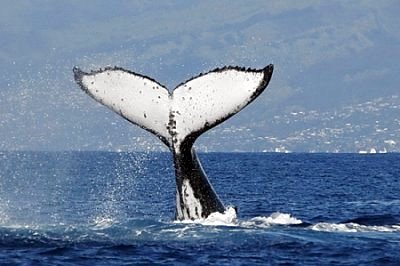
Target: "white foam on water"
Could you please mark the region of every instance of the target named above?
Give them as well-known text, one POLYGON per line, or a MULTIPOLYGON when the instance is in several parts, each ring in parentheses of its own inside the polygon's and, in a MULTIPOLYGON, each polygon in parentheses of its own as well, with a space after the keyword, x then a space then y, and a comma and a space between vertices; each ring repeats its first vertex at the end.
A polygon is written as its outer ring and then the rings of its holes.
POLYGON ((311 226, 310 228, 315 231, 330 232, 355 232, 353 233, 360 232, 400 232, 400 224, 398 225, 373 226, 362 225, 355 223, 341 223, 337 224, 327 223, 318 223, 316 224, 311 226))
POLYGON ((236 210, 232 207, 228 207, 224 213, 222 213, 216 212, 211 214, 204 220, 203 224, 206 225, 210 225, 217 226, 221 225, 228 226, 236 226, 237 224, 237 215, 236 210))
MULTIPOLYGON (((298 225, 303 223, 303 221, 292 216, 291 214, 278 212, 273 213, 269 216, 259 216, 243 221, 237 220, 237 214, 234 208, 230 207, 223 213, 212 213, 208 218, 204 219, 177 221, 174 223, 191 224, 199 224, 209 226, 233 226, 249 228, 261 229, 279 225, 287 226, 294 225, 298 225)), ((375 232, 384 233, 400 232, 400 224, 392 225, 374 226, 376 225, 362 225, 355 223, 326 223, 322 222, 309 226, 305 227, 305 229, 324 232, 359 233, 375 232)))
POLYGON ((269 227, 273 225, 295 225, 300 224, 303 222, 302 221, 294 217, 293 217, 289 214, 277 212, 276 212, 274 213, 273 213, 269 216, 263 216, 255 217, 247 221, 241 223, 242 226, 251 227, 269 227))
POLYGON ((189 219, 181 221, 176 221, 173 223, 192 224, 200 224, 210 226, 238 226, 237 219, 237 215, 236 210, 232 207, 227 207, 224 213, 220 213, 218 212, 212 213, 206 218, 205 219, 201 218, 202 219, 189 220, 189 219))
POLYGON ((93 221, 93 229, 98 230, 100 230, 108 228, 114 225, 117 221, 111 217, 103 216, 98 216, 100 217, 96 217, 93 221))
POLYGON ((200 224, 210 226, 230 226, 253 227, 257 227, 262 228, 269 227, 275 225, 294 225, 301 224, 302 221, 294 217, 289 214, 277 212, 273 213, 269 216, 258 216, 246 221, 239 221, 237 218, 237 214, 235 208, 229 206, 224 213, 215 212, 209 215, 206 219, 186 220, 181 221, 177 221, 174 223, 193 224, 200 224))
POLYGON ((190 225, 186 225, 186 226, 181 228, 165 229, 162 230, 163 233, 171 233, 175 235, 177 236, 175 237, 181 238, 190 235, 191 237, 195 237, 198 235, 194 232, 196 231, 190 230, 193 229, 190 225))

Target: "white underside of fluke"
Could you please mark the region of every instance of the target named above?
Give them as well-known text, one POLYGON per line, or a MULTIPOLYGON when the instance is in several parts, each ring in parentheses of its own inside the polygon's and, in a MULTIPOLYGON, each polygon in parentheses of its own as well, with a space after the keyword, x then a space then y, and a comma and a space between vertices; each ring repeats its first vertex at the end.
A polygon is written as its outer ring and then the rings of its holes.
POLYGON ((212 72, 206 75, 196 78, 185 83, 176 88, 173 93, 172 106, 171 110, 174 115, 176 123, 177 141, 179 142, 183 141, 185 137, 195 131, 199 131, 206 125, 213 125, 219 120, 223 119, 227 116, 240 110, 249 102, 251 97, 259 86, 263 78, 263 73, 238 71, 233 69, 220 72, 212 72))
POLYGON ((94 99, 118 113, 125 118, 130 121, 151 131, 156 133, 165 138, 168 139, 170 135, 167 129, 169 118, 171 100, 168 91, 162 86, 154 81, 139 75, 135 75, 120 69, 110 69, 94 74, 84 74, 81 79, 82 84, 86 90, 94 99))
POLYGON ((82 88, 95 99, 113 110, 128 120, 156 134, 178 152, 180 143, 191 133, 200 131, 204 128, 210 128, 243 108, 251 101, 253 96, 260 87, 264 77, 263 70, 252 71, 235 68, 228 68, 213 71, 190 80, 180 85, 170 94, 165 87, 153 80, 144 76, 118 68, 112 68, 90 73, 79 72, 79 82, 82 88))

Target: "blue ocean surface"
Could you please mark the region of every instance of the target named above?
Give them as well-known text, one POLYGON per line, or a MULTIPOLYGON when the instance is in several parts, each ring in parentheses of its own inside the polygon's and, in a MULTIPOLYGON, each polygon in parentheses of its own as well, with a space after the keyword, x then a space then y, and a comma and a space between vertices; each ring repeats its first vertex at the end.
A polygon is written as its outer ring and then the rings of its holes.
POLYGON ((175 181, 171 155, 166 153, 69 152, 0 152, 0 265, 208 265, 400 265, 400 154, 361 155, 357 154, 286 154, 264 153, 206 153, 199 156, 214 188, 226 205, 238 207, 237 219, 211 221, 175 222, 175 181))

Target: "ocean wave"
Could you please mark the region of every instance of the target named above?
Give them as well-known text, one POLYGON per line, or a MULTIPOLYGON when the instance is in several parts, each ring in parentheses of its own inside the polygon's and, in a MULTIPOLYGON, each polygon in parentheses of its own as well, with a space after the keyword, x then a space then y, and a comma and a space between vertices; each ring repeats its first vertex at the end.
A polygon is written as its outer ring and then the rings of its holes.
MULTIPOLYGON (((207 219, 203 219, 191 221, 181 221, 175 223, 190 224, 199 224, 207 226, 233 226, 245 228, 253 228, 258 229, 269 228, 275 226, 299 226, 313 231, 334 232, 341 232, 345 233, 352 232, 400 232, 400 224, 395 223, 379 224, 375 222, 376 218, 373 222, 369 216, 363 217, 346 222, 340 223, 333 223, 323 222, 312 224, 305 223, 301 220, 287 213, 275 212, 268 216, 259 216, 246 220, 238 220, 235 208, 228 208, 225 213, 212 213, 207 219), (359 220, 369 222, 369 224, 362 224, 354 222, 359 220)), ((384 214, 379 219, 386 219, 383 221, 393 221, 393 219, 389 220, 384 214)))
POLYGON ((396 206, 400 205, 400 200, 396 199, 392 200, 374 200, 356 201, 352 201, 346 202, 346 204, 350 204, 358 206, 372 205, 389 206, 396 206))
POLYGON ((341 223, 337 224, 331 223, 318 223, 316 224, 311 226, 310 228, 315 231, 332 232, 400 232, 400 225, 384 225, 379 226, 375 225, 362 225, 355 223, 341 223))
POLYGON ((205 219, 180 221, 163 221, 151 219, 131 219, 118 221, 110 217, 97 217, 92 223, 71 225, 65 224, 43 225, 8 224, 0 225, 0 245, 10 246, 21 245, 28 243, 44 244, 59 243, 101 243, 105 242, 120 243, 131 243, 136 241, 151 240, 192 239, 196 238, 200 239, 213 237, 217 234, 224 234, 228 237, 229 235, 252 231, 256 234, 266 232, 271 228, 293 228, 289 230, 304 230, 309 232, 354 233, 376 232, 383 233, 400 233, 400 224, 396 223, 390 224, 361 224, 352 221, 361 220, 371 222, 367 217, 356 218, 351 221, 336 223, 328 222, 319 222, 315 224, 308 224, 288 213, 275 212, 267 216, 258 216, 247 219, 239 219, 234 208, 227 208, 225 213, 214 213, 205 219))

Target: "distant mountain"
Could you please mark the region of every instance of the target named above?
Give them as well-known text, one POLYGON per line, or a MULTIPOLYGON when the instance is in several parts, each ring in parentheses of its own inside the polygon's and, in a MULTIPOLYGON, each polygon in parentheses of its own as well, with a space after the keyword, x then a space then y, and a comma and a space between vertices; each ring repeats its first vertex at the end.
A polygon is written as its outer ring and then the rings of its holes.
POLYGON ((399 151, 399 120, 398 101, 400 78, 400 30, 400 4, 396 1, 293 1, 289 0, 269 1, 186 1, 160 2, 118 1, 49 1, 39 0, 34 3, 15 1, 1 7, 0 18, 0 150, 140 150, 163 149, 157 140, 94 102, 78 89, 72 78, 72 67, 76 65, 87 71, 111 65, 117 65, 152 77, 171 89, 181 82, 208 70, 226 65, 235 65, 258 68, 274 62, 275 70, 268 90, 246 109, 200 139, 198 144, 203 150, 246 151, 303 151, 356 152, 373 148, 378 150, 399 151))
POLYGON ((353 105, 346 106, 333 111, 321 112, 314 110, 305 111, 301 110, 295 110, 277 115, 262 122, 258 122, 247 127, 233 126, 226 126, 211 132, 205 139, 200 141, 199 149, 208 150, 228 150, 233 146, 237 152, 249 150, 253 151, 282 152, 358 152, 362 153, 379 152, 383 153, 390 152, 400 152, 400 98, 397 94, 390 97, 382 97, 369 101, 353 105))

